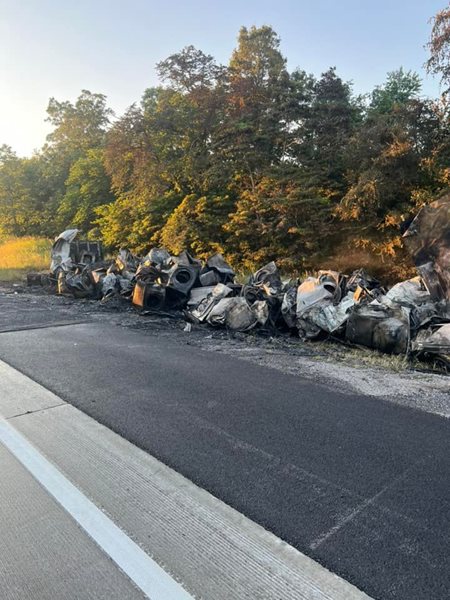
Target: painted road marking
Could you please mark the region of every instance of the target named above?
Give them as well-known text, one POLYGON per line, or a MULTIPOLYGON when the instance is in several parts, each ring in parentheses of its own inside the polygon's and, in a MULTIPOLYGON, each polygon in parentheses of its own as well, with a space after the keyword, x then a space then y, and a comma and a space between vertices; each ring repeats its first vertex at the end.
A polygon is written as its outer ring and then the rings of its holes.
POLYGON ((86 532, 135 584, 150 600, 193 600, 192 596, 185 591, 181 586, 118 527, 92 502, 71 483, 68 479, 5 420, 0 419, 0 441, 75 520, 86 532))

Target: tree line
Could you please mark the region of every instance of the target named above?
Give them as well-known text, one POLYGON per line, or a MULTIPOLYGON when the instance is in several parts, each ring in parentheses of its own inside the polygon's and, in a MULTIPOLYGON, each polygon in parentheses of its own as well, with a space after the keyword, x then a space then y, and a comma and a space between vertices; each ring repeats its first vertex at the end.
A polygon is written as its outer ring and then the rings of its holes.
MULTIPOLYGON (((42 149, 27 158, 19 158, 8 145, 0 147, 0 236, 31 235, 53 237, 61 230, 77 226, 90 238, 100 237, 109 248, 127 247, 141 253, 158 244, 176 254, 185 248, 201 258, 219 250, 239 269, 248 270, 274 259, 285 272, 295 273, 323 266, 346 269, 364 265, 395 278, 409 263, 402 248, 401 233, 422 204, 430 201, 450 189, 450 129, 448 89, 437 100, 421 96, 421 79, 416 73, 399 69, 389 73, 385 82, 366 95, 354 95, 351 83, 342 80, 334 67, 317 77, 300 69, 289 72, 280 48, 280 39, 270 26, 242 28, 228 66, 219 65, 208 55, 190 45, 156 65, 161 85, 149 89, 120 118, 115 118, 104 95, 83 90, 75 103, 50 99, 47 114, 53 129, 42 149)), ((450 85, 450 7, 436 15, 431 33, 429 71, 440 74, 444 85, 450 85)))

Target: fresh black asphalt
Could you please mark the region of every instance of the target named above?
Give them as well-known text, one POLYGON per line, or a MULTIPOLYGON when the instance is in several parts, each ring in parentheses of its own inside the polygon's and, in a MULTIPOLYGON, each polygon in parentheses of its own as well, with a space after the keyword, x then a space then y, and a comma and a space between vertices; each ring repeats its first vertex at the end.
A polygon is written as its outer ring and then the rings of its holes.
POLYGON ((443 600, 450 597, 450 526, 449 443, 450 425, 446 419, 402 407, 379 399, 338 392, 327 387, 216 352, 207 352, 189 345, 189 334, 167 337, 94 323, 0 334, 0 358, 147 451, 376 599, 443 600))

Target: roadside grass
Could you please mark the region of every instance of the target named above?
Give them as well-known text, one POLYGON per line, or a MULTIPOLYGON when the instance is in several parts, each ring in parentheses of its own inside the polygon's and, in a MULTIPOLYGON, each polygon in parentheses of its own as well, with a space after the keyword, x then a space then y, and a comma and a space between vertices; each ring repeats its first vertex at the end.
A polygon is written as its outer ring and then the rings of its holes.
POLYGON ((353 361, 355 367, 384 368, 384 369, 399 373, 404 371, 413 367, 412 362, 404 355, 385 354, 373 349, 358 347, 353 348, 347 347, 345 349, 345 357, 346 361, 353 361))
POLYGON ((23 279, 27 272, 32 271, 40 271, 48 268, 51 245, 51 241, 45 238, 30 237, 10 238, 4 240, 0 240, 0 281, 15 281, 23 279))
MULTIPOLYGON (((351 347, 344 343, 337 342, 336 340, 329 340, 325 341, 317 341, 311 342, 316 350, 320 350, 321 354, 316 360, 322 360, 324 356, 335 362, 345 364, 351 367, 365 369, 367 368, 380 369, 400 374, 409 371, 419 371, 427 373, 446 375, 450 375, 450 369, 439 360, 437 356, 434 361, 432 357, 428 360, 420 359, 416 356, 396 355, 383 353, 376 350, 359 346, 351 347)), ((446 359, 450 364, 450 354, 446 359)))

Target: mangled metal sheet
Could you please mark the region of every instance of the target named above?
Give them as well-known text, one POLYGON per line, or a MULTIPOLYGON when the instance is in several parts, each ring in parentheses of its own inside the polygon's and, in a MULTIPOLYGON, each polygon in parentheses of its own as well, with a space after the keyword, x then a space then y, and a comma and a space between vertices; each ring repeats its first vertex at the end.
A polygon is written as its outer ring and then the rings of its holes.
POLYGON ((286 291, 283 296, 281 311, 284 320, 288 327, 292 329, 296 327, 296 314, 297 294, 297 290, 298 286, 292 285, 286 291))
POLYGON ((109 273, 102 279, 101 284, 102 297, 105 298, 109 297, 115 293, 118 282, 117 276, 113 273, 109 273))
POLYGON ((235 272, 220 253, 216 253, 207 260, 205 265, 201 270, 199 278, 202 286, 210 286, 219 283, 227 284, 234 282, 235 272))
POLYGON ((71 274, 67 274, 65 283, 67 288, 75 297, 80 298, 85 298, 93 295, 93 287, 88 275, 82 272, 83 273, 71 274))
POLYGON ((318 278, 308 277, 298 288, 297 292, 296 313, 298 319, 316 304, 326 301, 332 301, 336 287, 336 286, 329 287, 320 282, 318 278))
POLYGON ((436 328, 421 331, 421 333, 413 343, 412 347, 414 351, 424 351, 429 353, 438 354, 450 355, 450 323, 446 323, 436 328))
POLYGON ((141 262, 139 258, 126 249, 120 249, 118 254, 113 265, 111 265, 110 269, 115 267, 122 276, 128 279, 132 280, 141 262))
POLYGON ((426 285, 433 300, 439 301, 443 300, 450 301, 450 196, 448 195, 423 207, 419 212, 404 235, 405 244, 412 256, 415 264, 426 285))
POLYGON ((368 304, 355 306, 348 319, 346 327, 346 337, 348 341, 384 352, 394 354, 406 354, 409 348, 410 337, 409 316, 409 310, 403 306, 391 307, 382 304, 377 301, 368 304))
POLYGON ((396 284, 383 296, 385 300, 392 302, 411 308, 419 304, 430 302, 431 298, 430 294, 424 286, 421 277, 416 277, 396 284))
POLYGON ((164 248, 152 248, 148 254, 146 258, 144 258, 144 263, 146 260, 155 265, 165 266, 170 260, 171 256, 169 252, 164 248))
POLYGON ((282 287, 282 282, 276 263, 272 261, 255 272, 250 278, 249 285, 263 290, 266 295, 271 296, 275 296, 281 293, 282 287))
POLYGON ((193 266, 199 269, 202 267, 202 262, 194 257, 188 252, 185 250, 176 256, 171 256, 170 263, 175 264, 187 266, 193 266))
POLYGON ((237 297, 232 299, 233 303, 226 316, 226 326, 233 331, 239 331, 243 332, 248 331, 256 325, 257 319, 255 312, 251 309, 244 297, 237 297))
POLYGON ((389 306, 399 305, 410 309, 410 322, 412 329, 416 330, 432 320, 431 319, 437 315, 437 306, 432 300, 430 294, 426 288, 421 277, 417 277, 401 282, 393 286, 385 295, 380 298, 380 302, 389 306))
POLYGON ((71 244, 79 233, 79 229, 69 229, 58 235, 52 247, 50 271, 54 274, 59 270, 67 272, 72 268, 73 264, 70 249, 71 251, 71 244))
POLYGON ((219 326, 226 326, 226 321, 227 315, 229 311, 233 305, 236 298, 232 297, 232 298, 225 297, 220 300, 212 308, 207 318, 207 322, 212 325, 219 326))
POLYGON ((375 278, 369 274, 363 269, 356 269, 350 276, 347 281, 346 286, 347 291, 351 291, 356 292, 358 288, 366 292, 369 296, 373 297, 378 295, 381 287, 380 282, 375 278))
POLYGON ((270 314, 270 310, 268 302, 264 301, 257 301, 252 304, 251 309, 258 323, 263 326, 267 324, 270 314))
MULTIPOLYGON (((57 275, 61 270, 67 273, 73 269, 78 265, 92 265, 98 262, 102 259, 102 244, 98 241, 81 241, 75 240, 79 232, 79 229, 70 229, 63 232, 56 238, 51 251, 51 260, 50 271, 53 275, 57 275)), ((78 287, 77 283, 74 287, 78 287)))
MULTIPOLYGON (((297 327, 303 336, 309 338, 315 338, 323 331, 334 330, 334 321, 338 318, 336 309, 332 308, 335 303, 337 305, 341 297, 340 280, 339 273, 332 271, 319 271, 318 277, 309 277, 298 286, 296 301, 296 321, 297 327), (326 328, 322 327, 325 323, 326 328)), ((341 310, 343 316, 347 310, 341 310)))
POLYGON ((308 318, 318 327, 323 331, 329 333, 333 333, 342 327, 349 317, 351 310, 355 304, 354 292, 350 292, 336 305, 329 303, 325 303, 314 306, 308 314, 308 318))
POLYGON ((149 283, 157 283, 161 285, 167 285, 169 277, 167 272, 161 270, 156 266, 144 262, 141 263, 136 271, 134 278, 138 281, 149 283))
POLYGON ((264 303, 256 302, 254 306, 249 306, 245 298, 241 297, 222 298, 212 309, 207 318, 208 323, 215 325, 221 325, 233 331, 245 332, 255 327, 258 322, 266 323, 268 315, 268 306, 264 303), (266 308, 262 305, 265 304, 266 308))
POLYGON ((190 317, 199 322, 205 321, 210 313, 220 300, 226 297, 232 293, 232 288, 220 283, 219 282, 212 290, 197 306, 188 313, 190 317))
POLYGON ((190 292, 189 297, 187 303, 188 308, 193 308, 197 307, 200 303, 202 301, 213 291, 215 285, 209 286, 193 288, 190 292))
POLYGON ((299 319, 310 309, 315 305, 327 301, 338 301, 341 295, 339 285, 339 274, 333 271, 319 271, 318 277, 309 277, 298 287, 297 294, 297 306, 296 311, 299 319))

